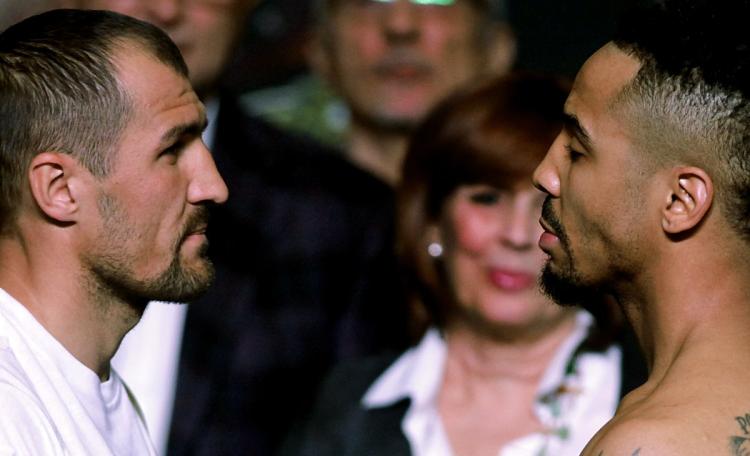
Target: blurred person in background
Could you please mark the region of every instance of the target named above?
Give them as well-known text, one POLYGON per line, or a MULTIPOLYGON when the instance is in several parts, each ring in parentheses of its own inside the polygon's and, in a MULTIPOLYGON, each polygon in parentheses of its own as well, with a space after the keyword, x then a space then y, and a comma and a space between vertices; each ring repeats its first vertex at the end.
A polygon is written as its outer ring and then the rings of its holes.
POLYGON ((182 305, 150 304, 141 323, 125 341, 113 363, 139 399, 158 450, 170 454, 271 454, 297 415, 305 412, 323 375, 336 361, 406 346, 406 318, 392 252, 392 190, 325 147, 282 132, 242 111, 235 93, 225 90, 221 78, 246 18, 255 5, 253 0, 64 0, 65 6, 110 9, 144 19, 164 29, 180 47, 190 71, 190 78, 206 106, 209 124, 204 136, 233 197, 225 206, 212 212, 210 256, 216 267, 216 283, 187 313, 182 305))
POLYGON ((13 24, 20 21, 29 16, 48 10, 57 6, 57 0, 3 0, 0 10, 0 31, 1 31, 13 24))
POLYGON ((613 415, 620 398, 646 377, 636 347, 615 342, 620 333, 617 315, 600 302, 588 302, 596 316, 580 307, 559 308, 540 292, 536 282, 546 257, 536 244, 542 230, 538 223, 545 194, 534 188, 530 177, 563 124, 562 108, 569 86, 555 79, 521 73, 494 79, 466 89, 441 103, 415 132, 404 163, 403 180, 398 189, 398 245, 415 303, 423 310, 416 315, 430 326, 417 346, 397 357, 379 357, 340 366, 326 381, 311 418, 289 440, 285 455, 351 455, 374 454, 430 456, 462 455, 549 456, 578 455, 590 437, 613 415))
POLYGON ((420 119, 440 100, 461 84, 481 75, 506 72, 512 64, 515 52, 515 42, 506 21, 497 19, 497 10, 504 6, 487 0, 317 0, 317 30, 309 51, 311 66, 342 98, 350 113, 349 125, 344 145, 345 153, 352 162, 391 185, 398 183, 408 135, 420 119))

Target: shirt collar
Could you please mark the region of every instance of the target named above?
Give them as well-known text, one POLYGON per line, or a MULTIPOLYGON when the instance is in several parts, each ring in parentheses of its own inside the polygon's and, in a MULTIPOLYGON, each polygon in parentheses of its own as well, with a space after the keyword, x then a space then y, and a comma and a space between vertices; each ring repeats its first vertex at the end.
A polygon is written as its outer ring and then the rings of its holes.
MULTIPOLYGON (((401 355, 373 384, 363 396, 362 403, 366 408, 386 407, 406 398, 410 399, 413 407, 426 406, 434 401, 441 385, 446 355, 446 344, 436 327, 427 332, 418 345, 401 355)), ((566 365, 577 348, 585 338, 593 322, 593 317, 586 310, 579 310, 576 315, 576 325, 574 331, 563 343, 548 366, 540 383, 537 398, 553 391, 562 383, 566 365)))
POLYGON ((363 405, 367 408, 385 407, 393 404, 404 398, 410 398, 413 406, 419 406, 432 402, 438 391, 441 383, 446 354, 446 344, 436 328, 431 328, 425 335, 417 346, 407 351, 378 378, 365 394, 362 400, 363 405))

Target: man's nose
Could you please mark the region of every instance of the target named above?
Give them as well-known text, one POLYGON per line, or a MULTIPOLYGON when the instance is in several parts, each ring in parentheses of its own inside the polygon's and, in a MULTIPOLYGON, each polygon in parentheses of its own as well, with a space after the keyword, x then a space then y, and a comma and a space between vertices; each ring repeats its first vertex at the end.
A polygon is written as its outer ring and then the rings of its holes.
POLYGON ((182 3, 186 0, 151 0, 143 3, 147 5, 145 8, 145 15, 144 19, 155 24, 156 26, 164 27, 177 21, 182 13, 182 3))
POLYGON ((558 135, 554 142, 550 147, 545 157, 535 170, 533 176, 533 182, 535 187, 544 192, 554 197, 559 197, 560 193, 560 179, 558 170, 555 161, 560 152, 560 148, 564 148, 562 135, 558 135))
POLYGON ((197 165, 194 177, 188 189, 188 199, 190 203, 197 204, 210 201, 219 204, 224 203, 228 197, 228 189, 226 184, 217 169, 214 161, 209 150, 203 144, 199 162, 197 165))
POLYGON ((420 32, 419 21, 420 23, 420 9, 425 7, 413 3, 407 0, 397 0, 382 5, 383 9, 381 19, 382 28, 387 38, 392 41, 407 41, 414 40, 419 36, 420 32))

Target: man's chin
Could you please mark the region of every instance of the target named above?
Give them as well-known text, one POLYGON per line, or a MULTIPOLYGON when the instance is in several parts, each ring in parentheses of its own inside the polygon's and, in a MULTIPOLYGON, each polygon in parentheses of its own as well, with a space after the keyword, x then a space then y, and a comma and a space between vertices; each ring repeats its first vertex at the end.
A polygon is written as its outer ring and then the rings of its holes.
POLYGON ((558 304, 562 306, 571 306, 580 305, 593 300, 601 296, 601 292, 597 288, 584 283, 576 274, 562 272, 556 269, 555 265, 548 261, 542 271, 540 278, 540 287, 543 293, 545 294, 558 304))
POLYGON ((173 264, 171 268, 156 280, 151 283, 149 287, 152 294, 151 299, 163 301, 182 302, 190 302, 200 297, 207 291, 214 280, 215 274, 213 264, 208 260, 202 257, 193 260, 189 266, 183 263, 179 267, 173 264))

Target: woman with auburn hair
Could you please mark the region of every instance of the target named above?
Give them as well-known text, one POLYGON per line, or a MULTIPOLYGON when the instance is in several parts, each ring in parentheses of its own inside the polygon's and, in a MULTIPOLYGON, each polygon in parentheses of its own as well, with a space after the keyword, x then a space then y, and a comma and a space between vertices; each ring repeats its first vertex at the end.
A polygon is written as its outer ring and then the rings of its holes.
POLYGON ((562 111, 569 87, 558 79, 528 74, 512 74, 466 88, 440 104, 414 133, 404 164, 403 182, 398 191, 398 252, 403 263, 405 280, 415 306, 415 327, 425 329, 419 344, 396 358, 368 359, 337 368, 325 384, 313 415, 292 442, 289 454, 316 455, 398 455, 436 456, 449 455, 555 456, 578 455, 593 434, 612 416, 621 396, 646 377, 636 349, 614 342, 621 330, 606 300, 586 303, 588 309, 557 306, 539 291, 536 280, 547 258, 537 245, 542 229, 538 223, 544 195, 532 186, 531 175, 564 123, 562 111))

